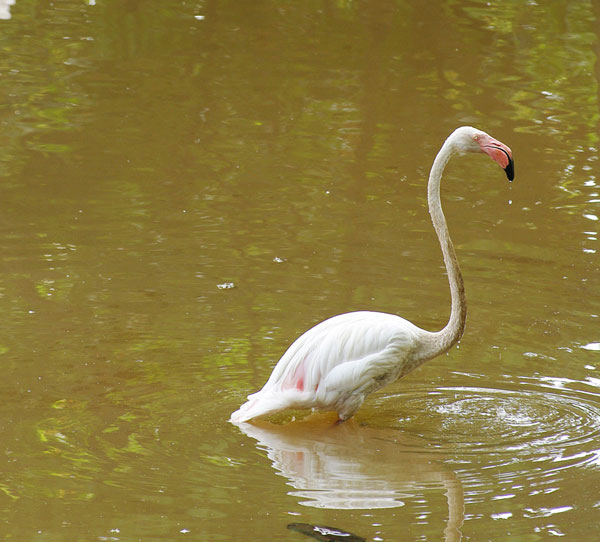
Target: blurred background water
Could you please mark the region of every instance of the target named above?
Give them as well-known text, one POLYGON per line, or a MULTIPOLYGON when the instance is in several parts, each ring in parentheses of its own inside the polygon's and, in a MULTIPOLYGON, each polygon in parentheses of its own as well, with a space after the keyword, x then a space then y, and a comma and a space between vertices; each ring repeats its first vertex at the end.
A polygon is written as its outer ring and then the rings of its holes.
POLYGON ((590 540, 599 536, 600 445, 600 295, 598 250, 600 189, 596 173, 599 152, 600 8, 595 2, 369 1, 278 1, 4 0, 0 6, 0 306, 3 315, 0 337, 0 533, 5 540, 303 540, 302 534, 285 529, 292 522, 334 525, 372 540, 590 540), (509 145, 515 156, 516 178, 511 185, 486 157, 457 158, 449 166, 443 185, 444 206, 464 274, 470 310, 466 333, 459 346, 369 399, 351 423, 331 429, 323 419, 279 427, 264 423, 243 432, 226 422, 248 393, 260 388, 288 344, 308 327, 333 314, 359 309, 395 312, 424 328, 439 329, 449 316, 449 293, 438 245, 426 209, 426 178, 435 153, 448 133, 461 124, 473 124, 509 145))

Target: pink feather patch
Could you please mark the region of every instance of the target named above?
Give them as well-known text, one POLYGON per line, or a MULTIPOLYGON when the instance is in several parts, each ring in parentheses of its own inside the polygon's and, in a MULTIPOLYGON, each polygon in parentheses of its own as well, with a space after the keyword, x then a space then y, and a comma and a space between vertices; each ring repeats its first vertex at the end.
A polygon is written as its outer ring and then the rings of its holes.
POLYGON ((292 376, 288 376, 284 382, 282 389, 289 389, 294 388, 300 391, 304 391, 305 365, 306 357, 296 367, 292 376))

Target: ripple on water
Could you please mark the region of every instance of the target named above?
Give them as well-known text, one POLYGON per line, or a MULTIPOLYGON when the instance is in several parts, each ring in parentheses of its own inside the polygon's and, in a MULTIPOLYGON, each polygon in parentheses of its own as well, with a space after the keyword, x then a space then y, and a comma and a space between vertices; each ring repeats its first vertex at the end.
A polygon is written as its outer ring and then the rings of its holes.
POLYGON ((600 466, 600 401, 597 394, 585 391, 569 389, 565 386, 539 380, 534 383, 528 382, 512 385, 510 390, 485 387, 443 387, 431 391, 419 390, 401 394, 403 417, 400 422, 412 431, 416 430, 437 451, 448 456, 453 455, 458 459, 474 454, 484 454, 489 468, 512 465, 521 470, 549 472, 575 466, 600 466))

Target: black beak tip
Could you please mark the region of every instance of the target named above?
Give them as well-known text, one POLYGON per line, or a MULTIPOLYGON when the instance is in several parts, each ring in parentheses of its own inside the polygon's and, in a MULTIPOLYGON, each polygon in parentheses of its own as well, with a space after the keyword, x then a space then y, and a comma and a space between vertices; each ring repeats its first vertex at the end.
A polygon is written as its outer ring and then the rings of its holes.
POLYGON ((508 164, 504 170, 506 174, 509 181, 513 181, 514 177, 514 163, 512 159, 510 159, 508 164))

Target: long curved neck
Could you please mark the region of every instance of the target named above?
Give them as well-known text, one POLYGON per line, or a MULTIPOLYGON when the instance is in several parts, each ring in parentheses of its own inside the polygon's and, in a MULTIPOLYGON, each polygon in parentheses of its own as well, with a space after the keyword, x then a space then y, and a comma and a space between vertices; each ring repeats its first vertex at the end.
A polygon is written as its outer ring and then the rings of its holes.
POLYGON ((429 211, 434 228, 439 240, 448 277, 451 296, 451 314, 448 322, 442 330, 432 333, 428 333, 425 348, 419 356, 420 361, 425 361, 445 352, 458 342, 464 331, 466 321, 467 309, 463 280, 454 247, 450 238, 446 220, 441 206, 440 189, 440 183, 444 169, 449 160, 454 153, 453 144, 448 138, 435 158, 430 174, 428 184, 428 203, 429 211))

